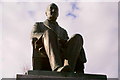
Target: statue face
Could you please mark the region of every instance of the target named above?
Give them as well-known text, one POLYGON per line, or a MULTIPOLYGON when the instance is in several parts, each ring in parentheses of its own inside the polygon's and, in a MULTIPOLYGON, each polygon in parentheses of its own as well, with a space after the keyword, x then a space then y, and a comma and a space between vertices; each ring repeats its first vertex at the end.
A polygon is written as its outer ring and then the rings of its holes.
POLYGON ((55 21, 57 19, 58 15, 58 9, 57 5, 56 5, 53 3, 49 5, 46 12, 46 17, 47 15, 48 20, 52 20, 55 21))

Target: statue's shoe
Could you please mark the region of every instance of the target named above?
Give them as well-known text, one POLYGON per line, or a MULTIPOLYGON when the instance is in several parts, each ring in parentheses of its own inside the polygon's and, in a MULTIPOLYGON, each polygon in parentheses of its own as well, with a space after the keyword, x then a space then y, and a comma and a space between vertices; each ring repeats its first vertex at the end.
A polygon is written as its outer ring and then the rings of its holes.
POLYGON ((73 72, 70 66, 68 65, 61 67, 57 69, 57 72, 73 72))

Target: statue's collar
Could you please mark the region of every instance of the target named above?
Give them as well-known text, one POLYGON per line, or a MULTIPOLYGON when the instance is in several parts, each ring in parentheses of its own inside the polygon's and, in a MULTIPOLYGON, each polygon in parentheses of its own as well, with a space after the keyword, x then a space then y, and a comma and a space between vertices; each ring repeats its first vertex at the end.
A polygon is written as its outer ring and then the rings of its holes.
POLYGON ((51 21, 47 19, 44 21, 44 24, 49 25, 54 24, 52 25, 57 25, 59 24, 55 21, 51 21))

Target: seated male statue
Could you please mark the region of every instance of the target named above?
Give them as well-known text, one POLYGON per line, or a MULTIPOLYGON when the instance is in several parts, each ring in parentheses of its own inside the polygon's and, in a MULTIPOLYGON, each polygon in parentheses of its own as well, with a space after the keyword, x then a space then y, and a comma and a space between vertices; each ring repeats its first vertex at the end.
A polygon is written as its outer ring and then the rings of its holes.
POLYGON ((86 63, 86 58, 83 46, 83 39, 81 35, 79 34, 75 34, 73 37, 69 38, 67 33, 66 30, 59 26, 59 25, 56 21, 57 18, 59 14, 59 10, 57 5, 53 3, 47 7, 46 13, 47 19, 43 22, 36 22, 33 28, 32 32, 32 36, 33 54, 33 70, 45 70, 61 72, 69 72, 84 73, 84 63, 86 63), (67 61, 67 64, 64 62, 67 61))

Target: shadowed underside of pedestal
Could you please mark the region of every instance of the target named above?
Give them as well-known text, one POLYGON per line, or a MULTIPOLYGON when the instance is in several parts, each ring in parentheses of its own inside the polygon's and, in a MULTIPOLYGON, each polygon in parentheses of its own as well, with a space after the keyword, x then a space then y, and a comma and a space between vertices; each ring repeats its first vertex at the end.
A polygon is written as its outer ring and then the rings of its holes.
POLYGON ((59 72, 45 71, 34 71, 30 70, 32 71, 28 71, 28 73, 24 75, 17 74, 17 80, 107 80, 107 79, 106 75, 91 74, 80 74, 76 73, 64 72, 59 72))

